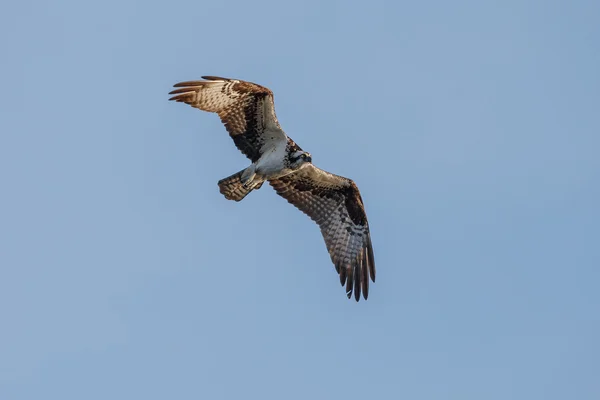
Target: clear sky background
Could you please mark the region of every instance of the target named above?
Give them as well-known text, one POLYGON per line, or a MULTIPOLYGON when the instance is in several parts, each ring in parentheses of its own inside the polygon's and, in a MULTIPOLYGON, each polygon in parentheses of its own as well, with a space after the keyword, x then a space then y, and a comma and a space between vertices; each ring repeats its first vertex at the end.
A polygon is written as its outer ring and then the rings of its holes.
POLYGON ((221 1, 74 1, 5 1, 1 7, 0 185, 0 399, 134 399, 452 399, 463 400, 600 399, 600 3, 596 1, 425 1, 421 2, 221 1), (166 100, 172 84, 204 75, 236 77, 266 85, 275 92, 277 114, 284 129, 323 169, 355 179, 361 190, 370 221, 378 275, 367 302, 347 301, 316 225, 266 186, 240 203, 225 201, 215 183, 248 165, 215 116, 166 100))

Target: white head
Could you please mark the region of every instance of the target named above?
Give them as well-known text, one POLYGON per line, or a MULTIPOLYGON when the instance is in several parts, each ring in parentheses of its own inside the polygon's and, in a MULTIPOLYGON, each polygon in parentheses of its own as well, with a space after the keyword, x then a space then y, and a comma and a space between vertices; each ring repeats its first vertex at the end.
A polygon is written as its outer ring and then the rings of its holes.
POLYGON ((312 162, 312 158, 310 154, 310 153, 300 150, 292 153, 291 153, 289 158, 290 160, 290 164, 292 169, 298 169, 302 167, 303 165, 308 164, 312 162))

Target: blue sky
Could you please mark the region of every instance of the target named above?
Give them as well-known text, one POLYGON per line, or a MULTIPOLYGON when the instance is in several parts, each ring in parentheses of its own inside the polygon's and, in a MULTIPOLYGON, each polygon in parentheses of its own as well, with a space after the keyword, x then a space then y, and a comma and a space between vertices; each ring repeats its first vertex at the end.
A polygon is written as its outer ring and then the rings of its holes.
POLYGON ((107 1, 91 3, 74 1, 5 3, 0 14, 0 41, 3 55, 0 104, 0 321, 0 399, 252 399, 361 398, 478 400, 600 398, 600 206, 600 53, 599 2, 590 1, 419 2, 107 1), (220 196, 216 182, 248 165, 215 116, 166 101, 172 84, 203 75, 233 76, 266 85, 274 91, 278 117, 285 130, 323 169, 353 178, 360 187, 370 220, 378 275, 367 302, 347 301, 316 225, 265 187, 238 204, 220 196))

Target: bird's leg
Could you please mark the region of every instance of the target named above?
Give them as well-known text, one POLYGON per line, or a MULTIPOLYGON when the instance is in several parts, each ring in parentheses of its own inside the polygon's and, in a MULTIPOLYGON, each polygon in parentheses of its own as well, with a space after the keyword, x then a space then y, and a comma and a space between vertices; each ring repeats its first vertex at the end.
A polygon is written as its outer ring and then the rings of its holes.
POLYGON ((245 169, 240 178, 240 179, 242 183, 245 188, 250 188, 256 176, 256 166, 257 165, 253 164, 247 168, 245 169))

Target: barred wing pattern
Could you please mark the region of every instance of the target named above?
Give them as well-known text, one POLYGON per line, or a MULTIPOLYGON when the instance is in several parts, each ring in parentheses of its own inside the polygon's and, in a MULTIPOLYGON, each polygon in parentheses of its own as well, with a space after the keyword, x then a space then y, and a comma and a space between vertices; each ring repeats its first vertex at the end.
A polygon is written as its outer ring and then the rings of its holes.
POLYGON ((347 297, 351 298, 353 291, 356 301, 359 301, 362 290, 364 298, 368 299, 369 283, 369 277, 375 283, 375 264, 368 223, 361 196, 358 188, 352 180, 326 172, 312 165, 310 165, 298 171, 280 178, 269 181, 278 194, 303 212, 319 225, 331 258, 340 277, 341 284, 346 286, 347 297))
POLYGON ((198 109, 218 114, 238 149, 254 163, 260 158, 263 149, 273 141, 283 140, 291 142, 282 130, 276 117, 274 106, 273 94, 268 88, 249 82, 232 79, 209 76, 203 76, 204 81, 188 81, 175 84, 179 88, 168 93, 176 95, 168 99, 188 104, 198 109))

